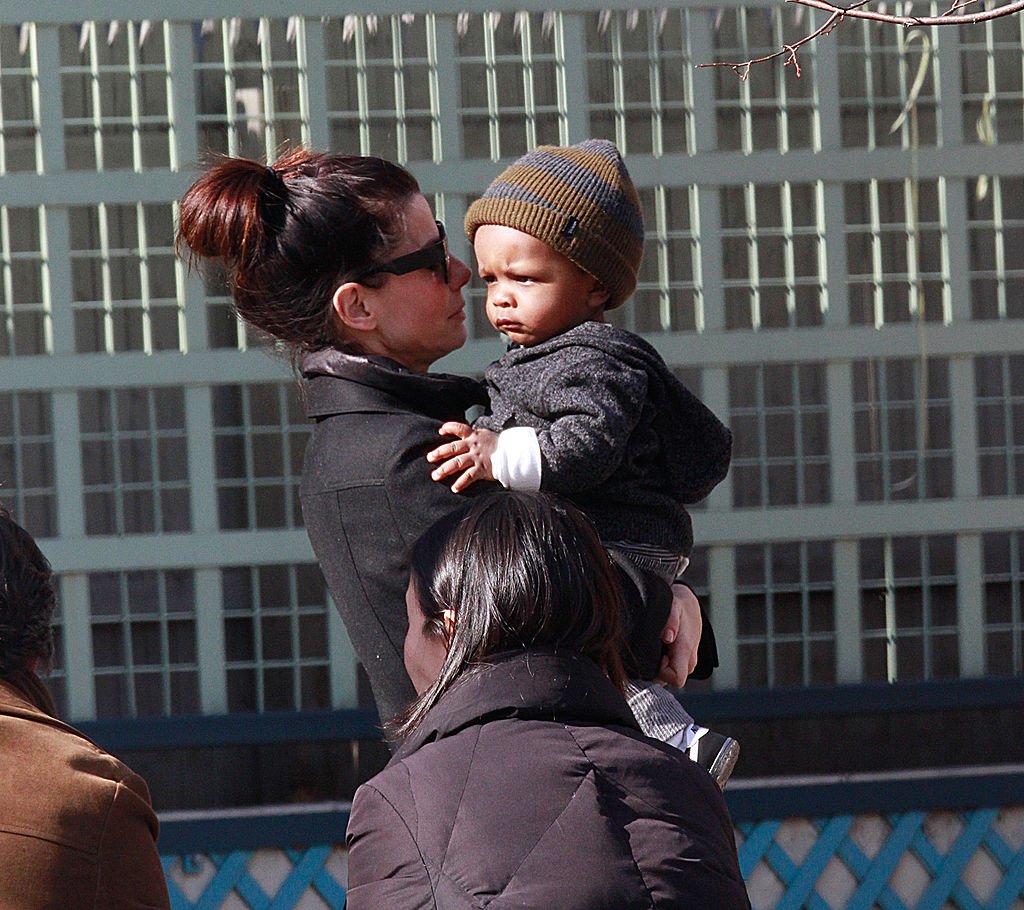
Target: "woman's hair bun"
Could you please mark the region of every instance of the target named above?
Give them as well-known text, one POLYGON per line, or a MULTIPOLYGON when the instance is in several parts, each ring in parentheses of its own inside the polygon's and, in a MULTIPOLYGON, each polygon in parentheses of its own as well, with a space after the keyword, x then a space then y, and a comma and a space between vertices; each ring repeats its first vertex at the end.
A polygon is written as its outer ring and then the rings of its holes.
POLYGON ((182 199, 179 217, 178 244, 187 246, 193 257, 221 259, 231 268, 248 265, 261 255, 279 220, 270 211, 274 202, 284 203, 288 188, 277 170, 252 159, 223 156, 216 156, 213 164, 197 180, 182 199))

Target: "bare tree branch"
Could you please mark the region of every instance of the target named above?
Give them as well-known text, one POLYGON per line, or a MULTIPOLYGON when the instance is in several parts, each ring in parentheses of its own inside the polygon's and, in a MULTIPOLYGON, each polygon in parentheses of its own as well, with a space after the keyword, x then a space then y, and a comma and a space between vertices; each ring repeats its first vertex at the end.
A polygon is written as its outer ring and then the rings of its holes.
POLYGON ((847 18, 857 18, 906 27, 939 26, 973 24, 1024 12, 1024 0, 1018 0, 975 13, 961 13, 960 11, 979 2, 979 0, 951 0, 949 8, 939 16, 911 16, 890 14, 866 9, 871 0, 860 0, 848 6, 841 6, 829 0, 785 0, 789 3, 818 10, 828 13, 829 17, 823 26, 798 41, 785 45, 779 50, 771 54, 741 62, 720 61, 712 63, 697 64, 697 68, 716 67, 727 67, 733 70, 741 80, 746 80, 753 65, 785 57, 784 66, 793 66, 795 74, 799 79, 802 73, 797 54, 798 49, 809 42, 829 34, 847 18))
POLYGON ((803 45, 821 36, 829 34, 843 19, 844 13, 838 10, 829 17, 825 24, 812 33, 793 43, 785 45, 778 51, 762 57, 741 62, 733 62, 721 61, 710 63, 697 64, 697 68, 724 67, 730 68, 738 75, 741 80, 746 80, 753 65, 770 61, 786 55, 784 66, 793 66, 796 77, 800 77, 802 73, 797 54, 798 49, 803 45))
POLYGON ((1010 15, 1024 11, 1024 0, 1019 0, 975 13, 961 14, 957 11, 973 4, 973 0, 952 4, 946 12, 938 16, 901 16, 864 9, 868 0, 846 7, 840 6, 827 0, 785 0, 787 2, 824 11, 833 15, 837 13, 844 17, 865 19, 908 27, 974 24, 1010 15))

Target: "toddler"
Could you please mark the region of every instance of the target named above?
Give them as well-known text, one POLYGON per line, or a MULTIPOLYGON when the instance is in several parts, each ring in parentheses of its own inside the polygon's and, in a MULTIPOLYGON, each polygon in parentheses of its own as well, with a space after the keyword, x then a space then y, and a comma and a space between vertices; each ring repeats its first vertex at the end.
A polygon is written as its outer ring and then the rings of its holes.
MULTIPOLYGON (((614 143, 589 140, 570 147, 541 147, 527 154, 498 176, 467 212, 465 224, 487 292, 486 309, 489 322, 510 341, 508 352, 485 371, 491 411, 471 426, 447 422, 440 433, 459 437, 429 453, 435 481, 458 474, 451 487, 457 493, 479 479, 494 479, 511 489, 548 491, 568 497, 592 519, 612 559, 629 575, 652 573, 669 585, 685 567, 693 543, 691 521, 684 504, 701 501, 728 472, 732 434, 672 373, 653 347, 639 337, 605 322, 605 312, 621 305, 635 288, 643 247, 643 221, 637 193, 614 143)), ((630 683, 626 694, 643 732, 679 747, 706 767, 723 788, 739 753, 736 741, 696 725, 675 698, 661 686, 637 680, 630 683)))

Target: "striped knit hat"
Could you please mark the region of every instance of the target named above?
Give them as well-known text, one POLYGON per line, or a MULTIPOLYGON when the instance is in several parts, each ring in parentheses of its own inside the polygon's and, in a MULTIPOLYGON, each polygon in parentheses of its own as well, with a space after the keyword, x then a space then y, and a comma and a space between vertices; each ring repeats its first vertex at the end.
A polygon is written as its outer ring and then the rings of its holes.
POLYGON ((643 248, 643 219, 637 194, 617 147, 610 141, 591 139, 570 147, 542 146, 520 158, 493 181, 482 196, 468 208, 464 230, 472 242, 477 228, 485 224, 504 225, 531 235, 555 249, 598 280, 610 295, 607 309, 619 306, 634 291, 643 248))

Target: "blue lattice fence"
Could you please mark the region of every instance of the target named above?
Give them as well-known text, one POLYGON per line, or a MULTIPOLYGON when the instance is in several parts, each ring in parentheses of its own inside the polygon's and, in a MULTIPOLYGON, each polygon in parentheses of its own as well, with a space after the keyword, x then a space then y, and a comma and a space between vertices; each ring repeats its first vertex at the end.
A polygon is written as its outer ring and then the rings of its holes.
MULTIPOLYGON (((984 809, 965 811, 917 811, 742 822, 737 825, 740 863, 755 910, 944 910, 1024 910, 1024 808, 984 809)), ((345 858, 341 847, 320 846, 301 850, 249 850, 163 858, 174 910, 217 910, 228 901, 255 910, 292 910, 298 906, 342 908, 345 900, 345 858)))
POLYGON ((199 856, 163 857, 163 865, 168 881, 172 910, 219 910, 232 895, 250 910, 292 910, 302 902, 305 906, 317 906, 310 898, 315 894, 326 908, 341 908, 345 905, 344 866, 340 847, 318 846, 302 850, 281 850, 237 851, 199 856), (331 869, 332 862, 339 868, 331 869))
POLYGON ((770 820, 738 824, 740 865, 756 910, 870 910, 876 906, 888 910, 1021 910, 1024 906, 1024 810, 979 809, 966 812, 929 813, 916 811, 899 814, 855 816, 845 815, 814 819, 770 820))

